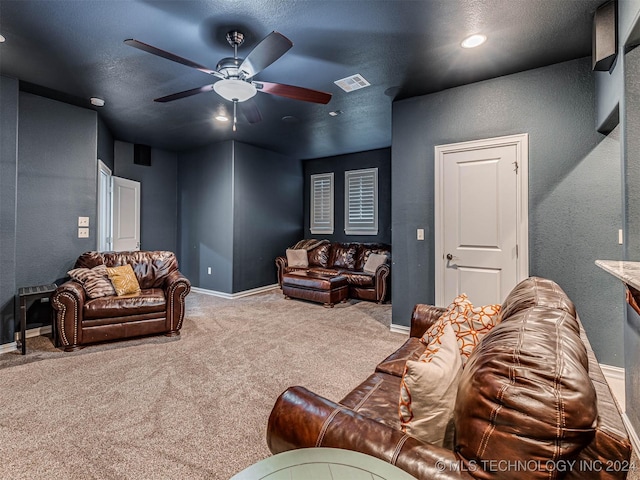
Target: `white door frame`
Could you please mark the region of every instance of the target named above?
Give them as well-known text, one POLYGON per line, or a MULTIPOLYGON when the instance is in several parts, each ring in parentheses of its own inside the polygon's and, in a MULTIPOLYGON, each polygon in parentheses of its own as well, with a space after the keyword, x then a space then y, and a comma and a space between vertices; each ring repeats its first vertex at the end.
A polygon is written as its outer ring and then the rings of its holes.
POLYGON ((435 266, 435 303, 439 306, 446 306, 446 302, 453 300, 444 298, 445 254, 444 249, 444 190, 442 186, 444 179, 444 162, 445 154, 494 147, 515 145, 517 153, 517 225, 517 243, 518 247, 517 270, 518 281, 526 279, 529 275, 528 230, 528 133, 435 146, 434 164, 434 179, 435 183, 434 196, 435 266))
POLYGON ((107 251, 111 250, 111 226, 112 221, 111 202, 111 182, 112 172, 105 163, 98 159, 97 189, 98 193, 97 224, 97 251, 107 251), (102 180, 103 175, 107 178, 106 185, 102 180))

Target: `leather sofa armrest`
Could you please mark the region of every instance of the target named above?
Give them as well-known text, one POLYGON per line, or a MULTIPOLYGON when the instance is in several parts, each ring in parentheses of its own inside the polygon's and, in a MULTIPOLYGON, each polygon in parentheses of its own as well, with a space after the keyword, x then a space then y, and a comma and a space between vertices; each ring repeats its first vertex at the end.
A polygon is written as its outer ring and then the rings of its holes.
POLYGON ((446 312, 446 308, 423 304, 415 304, 412 314, 410 336, 413 337, 422 337, 422 336, 430 326, 434 324, 442 314, 446 312))
POLYGON ((58 287, 52 296, 51 302, 52 306, 56 312, 55 318, 60 345, 67 351, 77 349, 81 341, 81 325, 83 318, 83 309, 86 298, 85 290, 80 283, 71 280, 64 283, 58 287))
POLYGON ((176 270, 170 273, 166 278, 163 284, 163 288, 165 293, 166 305, 166 316, 168 335, 177 335, 182 325, 185 312, 185 299, 191 288, 190 282, 181 272, 176 270))
POLYGON ((375 274, 375 278, 376 298, 378 303, 384 302, 387 296, 390 291, 389 287, 390 277, 390 266, 387 264, 382 264, 377 267, 375 274))
POLYGON ((270 416, 267 429, 267 443, 270 450, 274 454, 299 448, 320 447, 332 447, 356 451, 376 457, 393 464, 419 479, 472 479, 470 475, 460 468, 457 458, 452 451, 423 442, 400 431, 359 414, 348 408, 317 395, 303 387, 291 387, 278 397, 270 416))
POLYGON ((277 276, 279 285, 282 286, 282 278, 286 268, 288 264, 287 259, 285 256, 280 256, 276 257, 275 262, 277 269, 277 276))

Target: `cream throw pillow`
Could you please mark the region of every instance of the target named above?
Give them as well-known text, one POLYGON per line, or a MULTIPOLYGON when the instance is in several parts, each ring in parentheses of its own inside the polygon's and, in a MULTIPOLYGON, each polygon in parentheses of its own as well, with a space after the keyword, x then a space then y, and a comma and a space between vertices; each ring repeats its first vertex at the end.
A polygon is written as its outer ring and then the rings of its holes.
POLYGON ((375 274, 378 267, 379 266, 385 263, 387 259, 386 255, 382 254, 371 253, 367 259, 363 268, 363 272, 373 274, 375 274))
POLYGON ((455 405, 459 380, 462 370, 462 362, 455 334, 450 324, 447 323, 428 345, 423 355, 417 361, 407 360, 401 384, 399 402, 399 412, 402 431, 423 441, 440 446, 451 443, 452 432, 451 424, 455 405))
POLYGON ((118 296, 140 294, 141 290, 135 274, 131 265, 127 263, 127 265, 116 267, 107 267, 108 276, 112 283, 118 296))
POLYGON ((291 267, 307 268, 309 264, 308 261, 308 257, 306 249, 286 249, 287 265, 291 267))
POLYGON ((107 267, 104 265, 99 265, 91 269, 85 268, 78 268, 68 271, 67 274, 74 280, 81 284, 87 295, 91 299, 99 298, 105 296, 111 296, 116 294, 116 293, 112 284, 108 277, 107 267))

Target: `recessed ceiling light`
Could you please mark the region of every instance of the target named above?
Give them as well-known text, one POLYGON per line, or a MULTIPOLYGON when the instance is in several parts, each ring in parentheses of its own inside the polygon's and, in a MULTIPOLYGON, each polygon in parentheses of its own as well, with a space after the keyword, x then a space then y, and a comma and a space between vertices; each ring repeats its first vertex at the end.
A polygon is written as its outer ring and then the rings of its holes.
POLYGON ((487 39, 486 35, 478 34, 474 34, 464 39, 460 45, 464 48, 474 48, 479 46, 483 44, 487 39))
POLYGON ((96 97, 91 97, 90 100, 91 104, 98 107, 101 107, 105 105, 105 101, 103 99, 96 97))
POLYGON ((330 111, 329 114, 330 116, 335 117, 341 115, 343 112, 340 110, 336 110, 334 111, 330 111))
POLYGON ((6 38, 2 35, 0 35, 0 43, 2 43, 6 41, 6 38))
POLYGON ((217 115, 216 114, 215 119, 222 122, 226 122, 230 119, 227 116, 223 115, 217 115))

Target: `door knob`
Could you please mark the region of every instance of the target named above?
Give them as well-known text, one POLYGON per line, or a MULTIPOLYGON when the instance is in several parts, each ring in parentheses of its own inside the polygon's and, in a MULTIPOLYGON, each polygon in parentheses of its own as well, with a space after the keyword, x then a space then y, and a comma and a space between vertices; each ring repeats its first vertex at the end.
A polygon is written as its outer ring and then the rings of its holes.
POLYGON ((451 259, 452 261, 454 257, 453 256, 451 253, 449 253, 446 255, 446 259, 450 261, 451 259))

